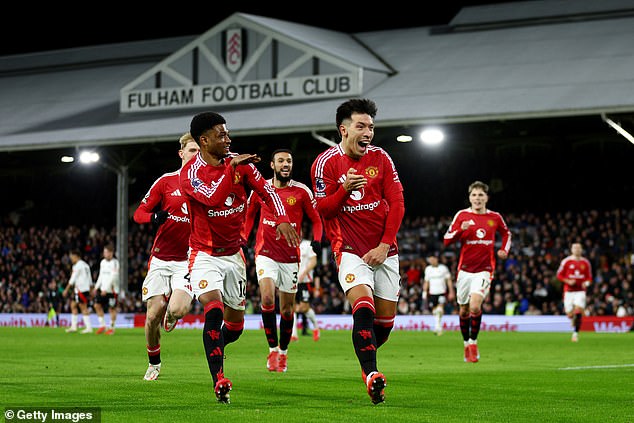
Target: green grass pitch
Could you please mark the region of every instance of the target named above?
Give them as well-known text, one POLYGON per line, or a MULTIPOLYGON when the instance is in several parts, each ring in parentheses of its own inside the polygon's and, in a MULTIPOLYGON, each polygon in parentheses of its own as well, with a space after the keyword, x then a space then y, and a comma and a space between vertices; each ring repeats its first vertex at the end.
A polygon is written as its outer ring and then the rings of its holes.
POLYGON ((479 340, 481 359, 480 363, 463 363, 462 337, 455 331, 439 337, 429 332, 395 331, 378 353, 379 368, 387 377, 386 403, 373 406, 361 380, 360 369, 347 331, 322 331, 322 339, 316 343, 307 335, 289 346, 288 373, 271 373, 266 370, 267 345, 262 331, 246 330, 240 339, 226 348, 225 373, 234 383, 230 404, 216 403, 203 350, 201 330, 178 330, 161 336, 162 371, 159 380, 151 382, 141 380, 148 365, 143 329, 119 329, 114 336, 69 334, 58 328, 0 328, 0 405, 4 407, 101 407, 103 422, 289 422, 584 422, 634 422, 634 333, 609 334, 581 333, 579 343, 572 343, 567 333, 517 333, 481 332, 479 340))

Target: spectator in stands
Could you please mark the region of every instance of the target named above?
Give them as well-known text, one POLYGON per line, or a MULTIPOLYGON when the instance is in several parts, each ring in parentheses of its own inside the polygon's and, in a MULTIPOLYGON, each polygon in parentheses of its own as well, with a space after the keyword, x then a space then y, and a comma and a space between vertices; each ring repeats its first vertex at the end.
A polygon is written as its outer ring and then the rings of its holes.
MULTIPOLYGON (((634 272, 634 210, 616 210, 601 212, 586 211, 543 214, 532 213, 506 214, 507 224, 517 240, 511 252, 517 260, 517 265, 507 268, 497 266, 493 286, 501 282, 503 290, 510 290, 514 301, 520 301, 520 313, 522 309, 520 295, 528 302, 524 314, 534 313, 536 308, 545 315, 563 315, 563 285, 554 277, 557 267, 566 254, 566 246, 574 242, 575 238, 598 232, 601 225, 613 244, 606 251, 599 247, 599 238, 584 246, 595 273, 595 282, 589 289, 585 315, 605 315, 619 310, 607 304, 607 294, 620 299, 628 315, 634 315, 634 294, 632 287, 634 272), (589 229, 589 225, 598 229, 589 229)), ((40 299, 40 291, 46 299, 48 292, 48 282, 52 280, 64 286, 69 277, 70 264, 67 251, 77 248, 91 268, 98 268, 101 252, 104 244, 115 241, 116 228, 106 228, 90 224, 55 228, 46 226, 20 227, 9 223, 0 228, 0 312, 47 313, 46 306, 40 299), (19 300, 26 289, 29 299, 28 310, 24 310, 19 300)), ((457 267, 457 248, 453 246, 443 248, 439 234, 451 223, 451 216, 414 216, 405 218, 398 236, 399 241, 406 233, 411 238, 403 259, 401 297, 408 301, 410 313, 421 313, 421 290, 404 287, 406 271, 410 263, 434 250, 441 251, 443 260, 454 275, 457 267)), ((131 225, 129 235, 129 272, 128 277, 129 295, 119 304, 121 313, 145 313, 141 292, 153 239, 153 228, 149 225, 131 225)), ((324 297, 314 304, 315 313, 345 314, 345 297, 339 287, 334 263, 326 261, 315 268, 315 275, 320 277, 324 297)), ((256 285, 247 285, 247 313, 252 309, 259 310, 260 300, 256 285)), ((71 298, 62 298, 61 312, 69 314, 71 298)), ((249 265, 246 270, 250 280, 254 280, 255 266, 249 265)), ((484 301, 483 308, 491 307, 493 298, 489 297, 484 301)), ((195 303, 192 313, 203 312, 195 303)), ((457 313, 448 309, 446 313, 457 313)))

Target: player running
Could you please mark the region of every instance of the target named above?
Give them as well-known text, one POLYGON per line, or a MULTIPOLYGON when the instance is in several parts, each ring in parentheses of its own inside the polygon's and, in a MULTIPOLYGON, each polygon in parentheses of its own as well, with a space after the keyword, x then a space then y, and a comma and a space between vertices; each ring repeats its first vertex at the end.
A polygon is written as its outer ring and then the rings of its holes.
POLYGON ((444 245, 461 242, 461 247, 456 285, 457 299, 460 309, 459 314, 460 326, 464 343, 464 362, 478 362, 480 357, 477 341, 482 319, 482 303, 488 295, 495 268, 495 244, 496 232, 502 236, 501 246, 496 255, 501 259, 507 258, 511 245, 511 233, 501 215, 486 208, 489 186, 482 182, 476 180, 468 188, 470 208, 458 211, 444 236, 444 245))

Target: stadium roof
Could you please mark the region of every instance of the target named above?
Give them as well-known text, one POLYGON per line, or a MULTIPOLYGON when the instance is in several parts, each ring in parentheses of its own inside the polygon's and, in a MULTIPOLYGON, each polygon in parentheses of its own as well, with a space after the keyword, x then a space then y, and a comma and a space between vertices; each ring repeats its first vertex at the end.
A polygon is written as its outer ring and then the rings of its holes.
MULTIPOLYGON (((577 1, 545 0, 464 8, 446 27, 426 27, 348 34, 263 17, 237 13, 210 30, 214 32, 238 23, 346 67, 358 67, 364 71, 362 96, 374 99, 379 106, 378 124, 383 127, 445 122, 481 122, 504 119, 634 113, 634 53, 631 46, 634 38, 634 4, 629 0, 577 1)), ((184 37, 0 57, 0 151, 30 150, 74 146, 134 144, 176 139, 187 129, 191 116, 199 110, 185 109, 128 114, 120 112, 120 93, 123 88, 174 55, 187 53, 205 34, 198 37, 184 37)), ((272 134, 334 130, 334 111, 343 98, 326 98, 304 102, 214 107, 227 117, 232 133, 237 135, 272 134)))

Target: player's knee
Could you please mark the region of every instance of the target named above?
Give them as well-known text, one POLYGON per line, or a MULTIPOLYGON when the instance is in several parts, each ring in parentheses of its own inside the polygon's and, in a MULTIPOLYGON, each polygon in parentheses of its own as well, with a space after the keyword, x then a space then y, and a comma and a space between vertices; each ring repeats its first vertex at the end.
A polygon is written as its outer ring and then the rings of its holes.
POLYGON ((160 314, 156 311, 148 310, 146 314, 146 319, 145 326, 149 328, 155 328, 159 326, 161 322, 162 318, 162 314, 160 314))
POLYGON ((286 319, 289 320, 293 318, 294 314, 291 307, 285 307, 280 310, 280 314, 286 319))
POLYGON ((170 304, 169 309, 172 316, 178 319, 182 318, 183 317, 189 312, 190 308, 190 304, 184 304, 180 303, 182 304, 170 304))
POLYGON ((261 299, 263 307, 264 306, 268 306, 275 305, 275 299, 274 295, 264 294, 266 295, 262 295, 262 299, 261 299))

